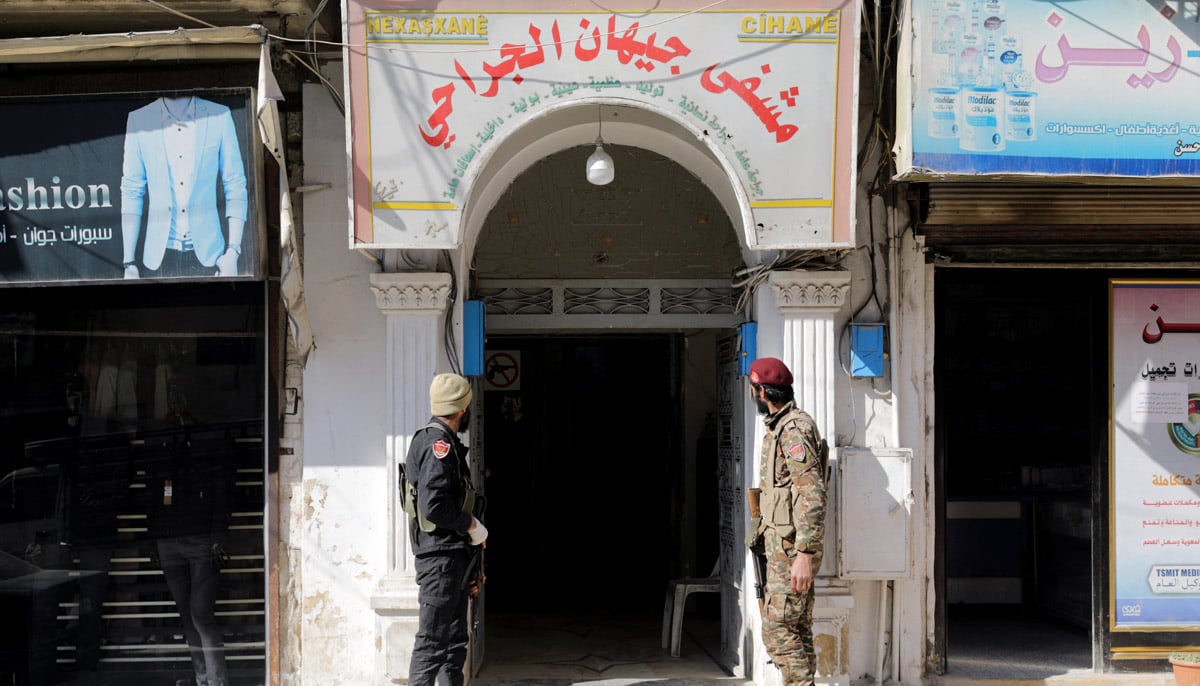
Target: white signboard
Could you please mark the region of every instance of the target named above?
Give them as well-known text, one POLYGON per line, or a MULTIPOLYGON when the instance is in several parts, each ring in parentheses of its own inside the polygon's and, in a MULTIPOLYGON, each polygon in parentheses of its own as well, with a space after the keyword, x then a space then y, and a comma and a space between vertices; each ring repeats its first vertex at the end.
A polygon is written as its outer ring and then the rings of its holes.
POLYGON ((481 168, 504 139, 551 110, 598 101, 652 110, 677 122, 708 143, 734 175, 754 216, 753 247, 765 249, 852 244, 856 45, 858 25, 855 2, 763 2, 741 10, 742 3, 722 3, 709 10, 699 3, 663 2, 655 11, 607 11, 594 3, 560 2, 548 11, 545 3, 438 3, 438 10, 416 10, 382 0, 347 0, 347 65, 349 79, 353 209, 351 246, 375 248, 453 248, 462 244, 460 219, 481 168))

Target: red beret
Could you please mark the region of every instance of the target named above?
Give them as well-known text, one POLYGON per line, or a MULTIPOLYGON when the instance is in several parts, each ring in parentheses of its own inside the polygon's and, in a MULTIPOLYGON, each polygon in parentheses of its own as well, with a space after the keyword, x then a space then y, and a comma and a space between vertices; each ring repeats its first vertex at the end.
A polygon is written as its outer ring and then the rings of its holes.
POLYGON ((793 382, 793 376, 787 367, 780 359, 770 357, 756 359, 750 366, 750 382, 757 384, 775 386, 791 386, 793 382))

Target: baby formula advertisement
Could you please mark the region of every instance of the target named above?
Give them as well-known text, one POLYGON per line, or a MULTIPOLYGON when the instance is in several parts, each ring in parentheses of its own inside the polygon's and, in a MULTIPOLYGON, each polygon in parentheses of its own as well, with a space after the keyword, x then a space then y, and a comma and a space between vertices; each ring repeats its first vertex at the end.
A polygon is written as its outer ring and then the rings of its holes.
POLYGON ((1110 377, 1112 381, 1108 519, 1110 558, 1109 620, 1112 631, 1167 630, 1193 631, 1200 621, 1200 425, 1200 370, 1196 344, 1200 326, 1200 282, 1192 280, 1159 281, 1134 279, 1110 281, 1111 343, 1110 377))
POLYGON ((1200 175, 1200 27, 1184 0, 1168 0, 1163 6, 1120 0, 1095 0, 1087 2, 1046 2, 1031 0, 913 0, 912 20, 911 145, 901 147, 903 177, 1003 174, 1132 177, 1192 177, 1200 175))
POLYGON ((1001 127, 1004 120, 1004 90, 992 87, 972 87, 964 90, 962 98, 963 125, 960 133, 959 144, 962 149, 981 152, 991 152, 1004 150, 1004 137, 1001 132, 1001 127))

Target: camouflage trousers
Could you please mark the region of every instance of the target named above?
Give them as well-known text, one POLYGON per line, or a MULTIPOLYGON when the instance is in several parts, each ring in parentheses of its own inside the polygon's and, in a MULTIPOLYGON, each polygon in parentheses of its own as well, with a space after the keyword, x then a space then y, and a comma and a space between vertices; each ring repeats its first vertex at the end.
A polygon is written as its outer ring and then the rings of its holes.
POLYGON ((788 686, 813 686, 816 673, 816 660, 812 629, 812 617, 814 594, 812 588, 806 594, 796 594, 791 591, 790 578, 791 561, 770 556, 767 562, 767 577, 763 615, 762 637, 767 653, 782 672, 784 684, 788 686))

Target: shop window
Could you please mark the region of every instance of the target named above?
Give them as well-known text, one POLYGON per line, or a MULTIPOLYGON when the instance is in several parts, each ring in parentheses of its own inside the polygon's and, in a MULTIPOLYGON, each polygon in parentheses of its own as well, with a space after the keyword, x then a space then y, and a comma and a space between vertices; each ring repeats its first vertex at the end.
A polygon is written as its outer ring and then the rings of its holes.
POLYGON ((266 599, 264 567, 266 370, 262 283, 172 284, 0 289, 0 618, 0 683, 69 684, 265 683, 266 599))

